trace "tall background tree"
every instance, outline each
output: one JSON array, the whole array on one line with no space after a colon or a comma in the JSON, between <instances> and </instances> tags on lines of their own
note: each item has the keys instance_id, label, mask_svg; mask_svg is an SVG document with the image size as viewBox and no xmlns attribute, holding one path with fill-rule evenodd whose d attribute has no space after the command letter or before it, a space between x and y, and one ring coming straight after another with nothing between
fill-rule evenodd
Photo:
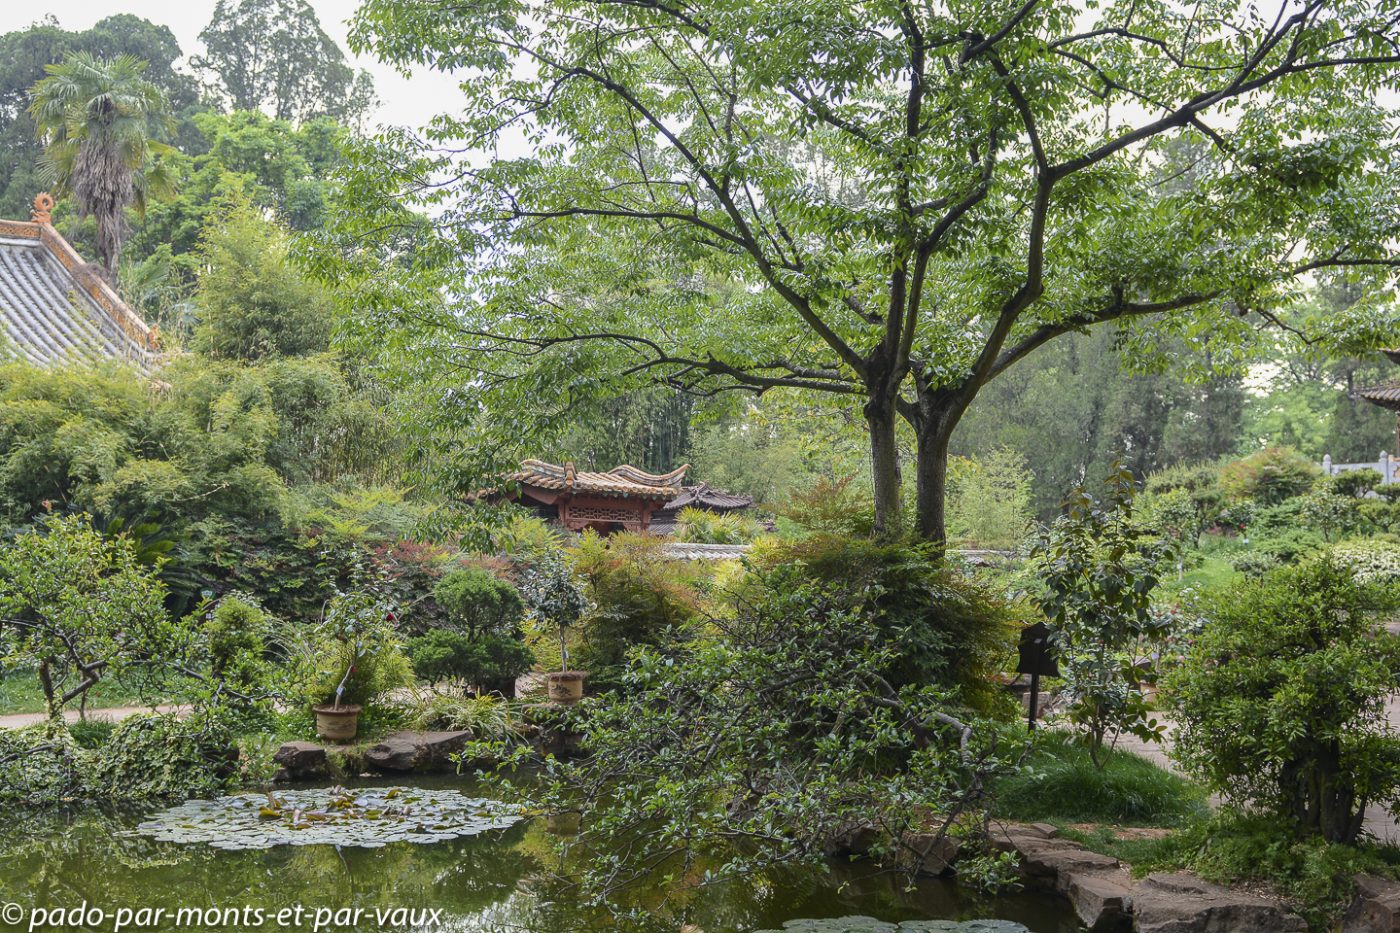
<instances>
[{"instance_id":1,"label":"tall background tree","mask_svg":"<svg viewBox=\"0 0 1400 933\"><path fill-rule=\"evenodd\" d=\"M193 77L175 67L183 53L170 29L129 14L119 14L99 20L89 30L65 31L52 16L24 29L0 35L0 150L6 157L0 160L0 216L24 218L33 197L45 184L38 175L43 150L28 110L33 85L45 77L45 66L62 62L66 55L82 50L98 57L132 56L149 64L144 76L163 90L180 122L175 135L181 146L194 145L188 115L199 108L198 86Z\"/></svg>"},{"instance_id":2,"label":"tall background tree","mask_svg":"<svg viewBox=\"0 0 1400 933\"><path fill-rule=\"evenodd\" d=\"M234 110L264 110L277 119L300 122L315 116L328 115L347 122L359 121L375 103L372 81L366 71L356 73L347 63L340 47L326 34L312 6L304 0L218 0L210 24L199 34L206 52L192 61L218 97Z\"/></svg>"},{"instance_id":3,"label":"tall background tree","mask_svg":"<svg viewBox=\"0 0 1400 933\"><path fill-rule=\"evenodd\" d=\"M361 7L352 41L396 65L471 71L461 114L445 116L422 134L390 133L359 153L336 274L350 285L377 346L435 356L438 369L414 363L415 377L438 376L437 396L454 400L447 420L472 421L488 465L532 426L501 411L580 390L624 393L649 380L700 393L783 388L837 394L861 409L870 439L872 485L881 530L898 525L901 475L897 423L913 431L918 532L943 538L947 457L953 433L983 388L1051 340L1097 325L1121 323L1130 356L1142 362L1178 348L1209 352L1220 367L1238 366L1307 277L1343 276L1365 297L1327 321L1327 329L1389 338L1397 209L1393 110L1380 92L1396 85L1397 10L1359 0L1147 5L1121 0L1087 10L1068 0L1008 0L979 4L850 3L837 5L559 2L465 7L450 20L429 0L370 0ZM404 203L431 210L432 224L411 226Z\"/></svg>"},{"instance_id":4,"label":"tall background tree","mask_svg":"<svg viewBox=\"0 0 1400 933\"><path fill-rule=\"evenodd\" d=\"M143 211L148 192L168 190L169 178L158 163L158 156L170 148L159 139L172 128L168 101L158 87L143 76L149 64L126 54L109 61L78 51L59 64L46 66L47 77L34 86L30 112L45 148L43 175L62 193L72 193L81 214L93 216L97 227L97 247L108 275L115 282L122 245L127 232L126 211L130 204Z\"/></svg>"}]
</instances>

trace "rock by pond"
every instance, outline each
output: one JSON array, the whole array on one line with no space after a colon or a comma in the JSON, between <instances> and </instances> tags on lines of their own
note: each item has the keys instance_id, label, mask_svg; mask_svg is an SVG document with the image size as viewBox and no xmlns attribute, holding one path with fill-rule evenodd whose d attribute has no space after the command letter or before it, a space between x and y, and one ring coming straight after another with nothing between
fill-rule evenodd
<instances>
[{"instance_id":1,"label":"rock by pond","mask_svg":"<svg viewBox=\"0 0 1400 933\"><path fill-rule=\"evenodd\" d=\"M783 924L781 930L763 931L759 933L1029 933L1028 928L1018 923L1009 921L984 919L967 921L929 920L918 920L895 923L882 921L867 916L853 916L841 918L791 920Z\"/></svg>"}]
</instances>

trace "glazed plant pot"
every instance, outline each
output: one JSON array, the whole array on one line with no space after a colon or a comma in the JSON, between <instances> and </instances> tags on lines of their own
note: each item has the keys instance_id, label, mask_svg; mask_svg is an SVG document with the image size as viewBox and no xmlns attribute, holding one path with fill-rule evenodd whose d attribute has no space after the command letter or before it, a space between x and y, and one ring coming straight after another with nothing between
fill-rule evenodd
<instances>
[{"instance_id":1,"label":"glazed plant pot","mask_svg":"<svg viewBox=\"0 0 1400 933\"><path fill-rule=\"evenodd\" d=\"M580 671L563 671L548 674L547 681L548 697L551 702L562 705L572 705L578 703L584 696L584 683L587 673Z\"/></svg>"},{"instance_id":2,"label":"glazed plant pot","mask_svg":"<svg viewBox=\"0 0 1400 933\"><path fill-rule=\"evenodd\" d=\"M332 741L345 742L353 740L357 734L359 714L362 708L358 705L348 704L340 706L322 706L313 708L318 736Z\"/></svg>"}]
</instances>

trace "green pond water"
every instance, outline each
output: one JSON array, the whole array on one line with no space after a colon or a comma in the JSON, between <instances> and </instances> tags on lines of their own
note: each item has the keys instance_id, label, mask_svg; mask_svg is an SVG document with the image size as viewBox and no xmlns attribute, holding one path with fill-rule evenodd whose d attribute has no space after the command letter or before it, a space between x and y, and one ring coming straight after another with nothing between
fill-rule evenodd
<instances>
[{"instance_id":1,"label":"green pond water","mask_svg":"<svg viewBox=\"0 0 1400 933\"><path fill-rule=\"evenodd\" d=\"M558 867L544 820L521 820L506 828L470 827L471 834L449 837L451 829L438 824L438 839L390 835L370 848L307 841L268 848L217 849L206 841L167 841L178 832L151 822L163 808L82 808L46 812L0 812L0 929L84 929L114 931L120 919L124 930L346 930L539 931L543 933L619 929L614 922L576 904L551 870ZM666 919L653 921L654 929L677 931L680 918L707 933L790 929L839 933L932 933L952 928L964 933L1069 933L1080 929L1061 899L1029 893L980 899L943 880L928 880L908 891L903 876L843 863L828 871L788 869L745 881L684 891L659 884L638 893L636 906ZM60 916L57 923L34 923L35 911L69 910L87 905L87 917ZM455 779L423 782L430 790L455 790L474 797L471 782ZM960 928L926 921L1006 920L1022 925L970 923ZM427 909L440 910L436 925L428 923ZM313 833L334 832L318 824Z\"/></svg>"}]
</instances>

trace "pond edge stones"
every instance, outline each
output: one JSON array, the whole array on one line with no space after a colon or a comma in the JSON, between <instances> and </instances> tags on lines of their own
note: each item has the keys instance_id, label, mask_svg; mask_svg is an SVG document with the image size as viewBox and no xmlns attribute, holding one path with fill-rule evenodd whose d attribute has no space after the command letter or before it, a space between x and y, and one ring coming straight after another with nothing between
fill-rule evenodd
<instances>
[{"instance_id":1,"label":"pond edge stones","mask_svg":"<svg viewBox=\"0 0 1400 933\"><path fill-rule=\"evenodd\" d=\"M998 850L1016 853L1027 882L1065 894L1090 933L1224 933L1307 933L1306 922L1277 901L1208 882L1189 872L1155 873L1135 882L1126 867L1115 858L1092 852L1075 842L1058 837L1058 831L1045 824L1007 824L993 833L992 842ZM1347 932L1357 933L1374 928L1358 927Z\"/></svg>"}]
</instances>

